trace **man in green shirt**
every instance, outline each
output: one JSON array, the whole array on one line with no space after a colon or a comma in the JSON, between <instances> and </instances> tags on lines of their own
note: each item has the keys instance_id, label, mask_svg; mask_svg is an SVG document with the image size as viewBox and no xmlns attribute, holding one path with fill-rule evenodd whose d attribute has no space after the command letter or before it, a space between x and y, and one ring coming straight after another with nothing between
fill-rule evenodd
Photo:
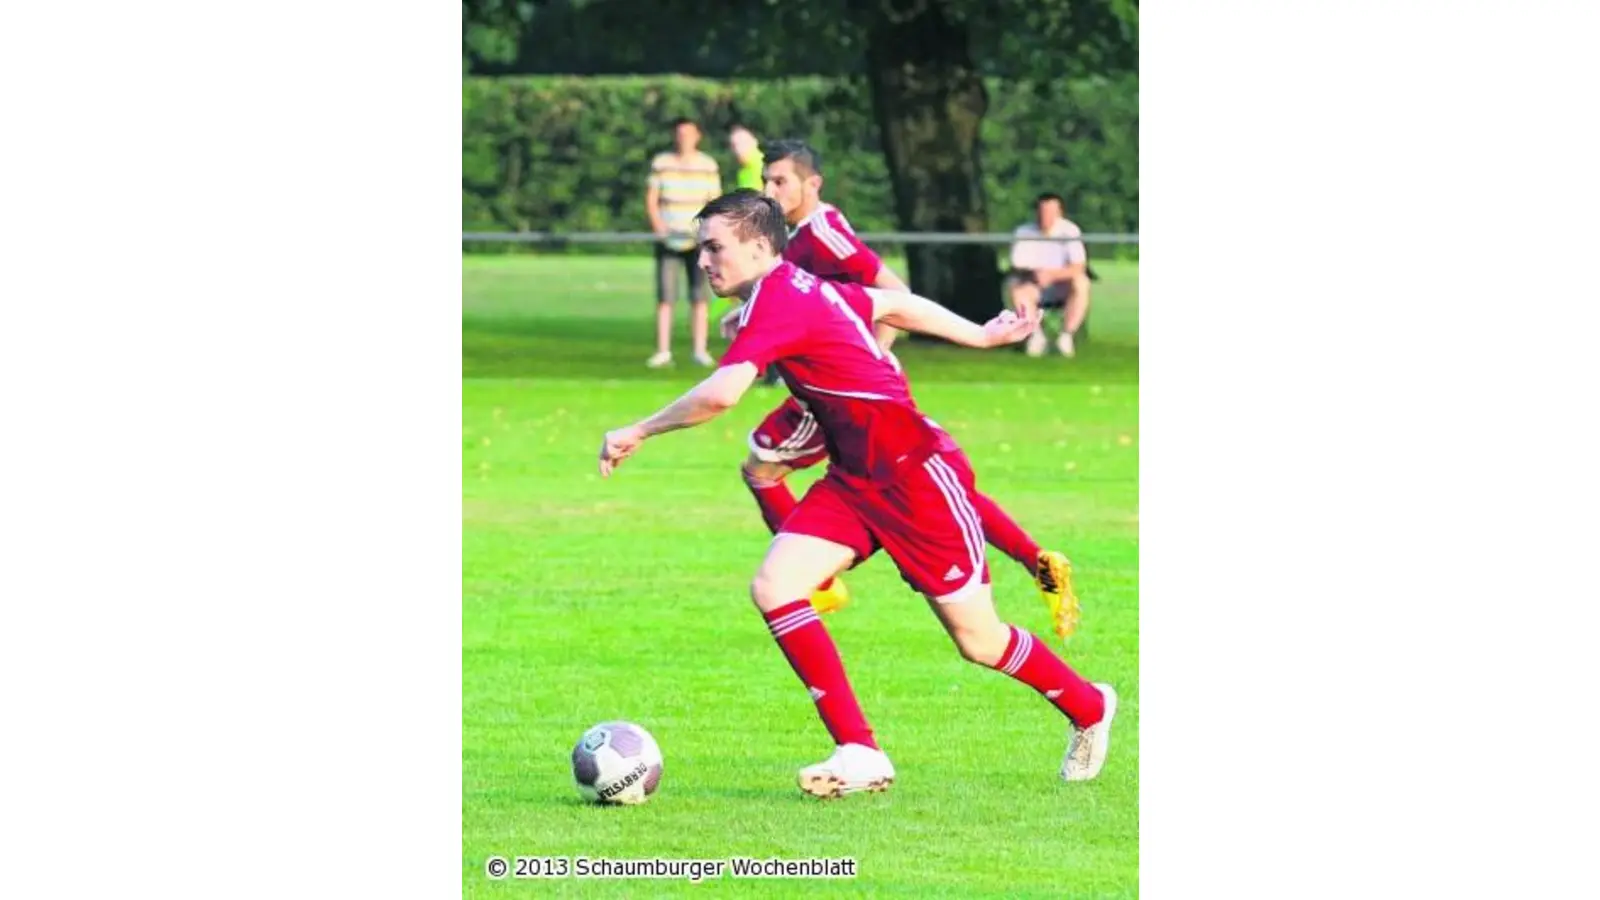
<instances>
[{"instance_id":1,"label":"man in green shirt","mask_svg":"<svg viewBox=\"0 0 1600 900\"><path fill-rule=\"evenodd\" d=\"M742 125L733 125L729 132L729 144L737 163L736 186L761 191L763 187L762 175L764 160L757 139L749 129Z\"/></svg>"},{"instance_id":2,"label":"man in green shirt","mask_svg":"<svg viewBox=\"0 0 1600 900\"><path fill-rule=\"evenodd\" d=\"M763 176L764 158L757 137L743 124L733 124L729 131L729 146L736 162L736 187L762 191L764 187ZM739 301L732 297L724 299L724 313L736 307ZM776 369L768 369L766 383L770 385L777 382Z\"/></svg>"}]
</instances>

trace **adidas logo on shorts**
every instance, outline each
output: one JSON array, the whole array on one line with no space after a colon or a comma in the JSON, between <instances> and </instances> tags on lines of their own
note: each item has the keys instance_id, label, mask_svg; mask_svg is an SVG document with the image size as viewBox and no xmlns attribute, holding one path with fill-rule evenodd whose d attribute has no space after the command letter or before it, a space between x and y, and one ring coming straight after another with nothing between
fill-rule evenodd
<instances>
[{"instance_id":1,"label":"adidas logo on shorts","mask_svg":"<svg viewBox=\"0 0 1600 900\"><path fill-rule=\"evenodd\" d=\"M951 581L959 579L965 576L964 572L958 565L953 565L950 569L944 576L944 581Z\"/></svg>"},{"instance_id":2,"label":"adidas logo on shorts","mask_svg":"<svg viewBox=\"0 0 1600 900\"><path fill-rule=\"evenodd\" d=\"M826 692L815 687L807 686L808 693L813 700L814 701L820 701L826 694Z\"/></svg>"}]
</instances>

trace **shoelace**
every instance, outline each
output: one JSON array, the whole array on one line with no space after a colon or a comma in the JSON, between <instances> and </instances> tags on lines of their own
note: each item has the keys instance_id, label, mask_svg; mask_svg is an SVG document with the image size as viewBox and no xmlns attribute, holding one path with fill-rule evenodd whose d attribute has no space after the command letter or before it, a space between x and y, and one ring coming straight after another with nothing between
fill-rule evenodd
<instances>
[{"instance_id":1,"label":"shoelace","mask_svg":"<svg viewBox=\"0 0 1600 900\"><path fill-rule=\"evenodd\" d=\"M1092 731L1095 726L1077 730L1077 742L1074 746L1070 755L1073 762L1084 765L1088 764L1092 749L1093 738Z\"/></svg>"}]
</instances>

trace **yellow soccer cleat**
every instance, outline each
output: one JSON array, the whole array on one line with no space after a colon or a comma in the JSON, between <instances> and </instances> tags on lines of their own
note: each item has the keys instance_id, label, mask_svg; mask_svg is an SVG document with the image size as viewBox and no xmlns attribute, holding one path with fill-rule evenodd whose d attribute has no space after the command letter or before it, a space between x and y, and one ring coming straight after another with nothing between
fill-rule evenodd
<instances>
[{"instance_id":1,"label":"yellow soccer cleat","mask_svg":"<svg viewBox=\"0 0 1600 900\"><path fill-rule=\"evenodd\" d=\"M850 598L848 590L840 579L834 578L831 585L825 590L820 588L814 591L809 600L818 614L826 614L837 610L848 604Z\"/></svg>"},{"instance_id":2,"label":"yellow soccer cleat","mask_svg":"<svg viewBox=\"0 0 1600 900\"><path fill-rule=\"evenodd\" d=\"M1035 580L1053 619L1055 633L1063 640L1069 639L1077 630L1081 616L1080 602L1073 589L1071 564L1061 552L1044 550L1038 555Z\"/></svg>"}]
</instances>

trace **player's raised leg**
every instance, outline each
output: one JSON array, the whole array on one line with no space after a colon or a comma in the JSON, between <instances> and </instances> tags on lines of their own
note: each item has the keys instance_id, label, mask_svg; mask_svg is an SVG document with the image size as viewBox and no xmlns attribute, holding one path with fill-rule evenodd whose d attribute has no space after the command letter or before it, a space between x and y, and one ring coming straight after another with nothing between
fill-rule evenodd
<instances>
[{"instance_id":1,"label":"player's raised leg","mask_svg":"<svg viewBox=\"0 0 1600 900\"><path fill-rule=\"evenodd\" d=\"M976 490L975 486L969 493L971 502L978 515L986 541L1025 568L1034 579L1043 600L1050 612L1055 633L1064 640L1075 633L1081 618L1081 606L1072 584L1072 570L1070 562L1065 555L1057 551L1045 549L992 498ZM958 468L970 472L971 466L964 453L956 451L949 454Z\"/></svg>"},{"instance_id":2,"label":"player's raised leg","mask_svg":"<svg viewBox=\"0 0 1600 900\"><path fill-rule=\"evenodd\" d=\"M859 791L883 791L893 782L894 770L886 754L879 749L847 677L839 653L820 618L805 597L811 585L873 552L871 537L834 488L826 479L815 484L775 538L751 586L752 598L812 700L836 747L828 759L801 769L797 780L802 791L820 797L835 797Z\"/></svg>"},{"instance_id":3,"label":"player's raised leg","mask_svg":"<svg viewBox=\"0 0 1600 900\"><path fill-rule=\"evenodd\" d=\"M827 459L827 453L814 418L791 396L776 409L769 413L749 436L750 453L741 467L742 478L757 504L764 521L771 532L777 534L798 503L784 479L792 472L812 466ZM841 580L830 577L818 584L810 594L811 603L821 613L828 613L847 605L850 595Z\"/></svg>"},{"instance_id":4,"label":"player's raised leg","mask_svg":"<svg viewBox=\"0 0 1600 900\"><path fill-rule=\"evenodd\" d=\"M995 611L990 586L984 584L958 598L928 598L932 607L965 659L1001 672L1035 689L1067 717L1073 728L1059 774L1064 780L1088 780L1098 776L1108 754L1111 723L1115 712L1116 695L1110 685L1088 683L1032 633L1001 621Z\"/></svg>"},{"instance_id":5,"label":"player's raised leg","mask_svg":"<svg viewBox=\"0 0 1600 900\"><path fill-rule=\"evenodd\" d=\"M1072 570L1070 562L1065 555L1057 551L1043 549L1002 507L987 495L974 491L971 495L972 503L980 518L986 541L1023 566L1034 579L1043 600L1050 611L1055 633L1062 639L1070 638L1077 628L1081 617L1081 606L1072 584Z\"/></svg>"},{"instance_id":6,"label":"player's raised leg","mask_svg":"<svg viewBox=\"0 0 1600 900\"><path fill-rule=\"evenodd\" d=\"M779 532L784 522L798 503L784 479L796 469L784 464L764 461L752 454L746 459L741 468L742 478L755 499L767 526L775 535ZM825 579L810 592L809 600L817 612L825 614L836 610L849 603L849 592L842 580L831 576Z\"/></svg>"},{"instance_id":7,"label":"player's raised leg","mask_svg":"<svg viewBox=\"0 0 1600 900\"><path fill-rule=\"evenodd\" d=\"M975 479L960 454L935 454L917 471L909 473L867 512L874 534L895 561L907 583L924 595L965 659L999 671L1031 687L1052 703L1071 722L1071 737L1060 775L1069 780L1093 778L1103 765L1109 742L1110 715L1114 712L1114 693L1106 686L1091 685L1030 633L1001 621L995 611L984 552L984 542L973 503Z\"/></svg>"}]
</instances>

